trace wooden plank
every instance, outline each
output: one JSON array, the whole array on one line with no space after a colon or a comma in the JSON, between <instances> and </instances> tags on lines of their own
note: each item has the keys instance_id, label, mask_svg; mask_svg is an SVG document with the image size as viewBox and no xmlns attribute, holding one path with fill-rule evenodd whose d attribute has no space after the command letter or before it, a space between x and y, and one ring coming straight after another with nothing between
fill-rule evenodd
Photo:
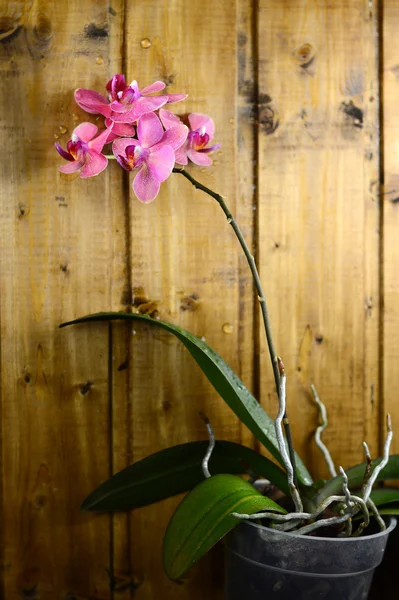
<instances>
[{"instance_id":1,"label":"wooden plank","mask_svg":"<svg viewBox=\"0 0 399 600\"><path fill-rule=\"evenodd\" d=\"M110 474L110 445L108 385L108 333L103 326L58 331L58 324L72 317L111 306L110 266L114 250L114 234L108 225L114 218L109 175L86 181L61 175L56 169L62 162L53 149L54 138L65 144L78 121L92 119L74 105L73 90L77 87L93 87L107 79L109 50L109 2L71 2L60 4L38 0L31 3L7 3L2 17L5 33L1 42L2 109L1 132L5 154L0 166L3 185L1 200L0 283L1 287L2 475L2 598L33 597L45 600L80 598L110 598L107 570L110 565L110 520L108 516L94 516L80 513L79 506L84 496Z\"/></svg>"},{"instance_id":2,"label":"wooden plank","mask_svg":"<svg viewBox=\"0 0 399 600\"><path fill-rule=\"evenodd\" d=\"M378 97L377 66L376 6L362 0L329 2L290 0L279 2L261 0L259 6L259 261L268 296L277 352L281 354L287 370L289 412L296 448L317 476L327 476L323 461L311 440L318 416L310 396L309 386L313 381L329 411L330 425L325 437L337 465L348 466L362 459L362 441L366 440L377 454L379 408L378 371L378 230L379 226L378 195L378 125L376 111ZM262 400L272 416L277 410L272 374L262 336L261 371Z\"/></svg>"},{"instance_id":3,"label":"wooden plank","mask_svg":"<svg viewBox=\"0 0 399 600\"><path fill-rule=\"evenodd\" d=\"M205 338L235 368L239 368L239 359L249 347L241 346L238 352L239 327L239 249L222 213L214 201L192 188L180 175L174 175L163 187L159 197L150 205L143 205L131 196L131 247L133 302L135 310L157 312L160 317L175 322ZM127 75L144 86L159 78L167 82L169 92L188 92L189 99L172 109L180 114L193 111L210 114L216 122L216 141L222 142L222 151L215 156L215 166L210 169L195 168L190 171L207 185L227 196L231 209L235 209L236 179L236 3L230 0L221 4L212 2L188 3L179 0L151 1L128 6L126 38ZM132 413L132 455L134 460L170 445L207 437L204 426L197 413L201 409L210 418L218 438L239 439L240 429L236 419L209 386L191 358L176 340L169 335L146 328L133 327L130 370ZM173 584L164 576L161 558L161 542L166 525L178 498L132 513L131 576L138 586L135 597L148 599L162 597L202 599L205 590L210 597L220 597L221 589L220 549L192 570L182 585Z\"/></svg>"},{"instance_id":4,"label":"wooden plank","mask_svg":"<svg viewBox=\"0 0 399 600\"><path fill-rule=\"evenodd\" d=\"M397 98L399 82L399 71L397 29L399 22L399 6L392 0L386 0L383 4L382 16L383 21L381 56L383 126L382 134L383 144L383 170L382 174L384 183L382 200L383 204L383 333L382 341L383 349L383 377L384 403L381 408L383 413L387 412L391 414L394 432L399 430L399 411L397 399L397 391L399 384L399 375L397 366L399 357L399 290L398 275L399 255L397 245L397 234L399 223L399 187L397 142L399 130L399 117L397 109ZM393 439L392 452L399 452L397 434ZM382 447L385 429L382 425L380 442Z\"/></svg>"},{"instance_id":5,"label":"wooden plank","mask_svg":"<svg viewBox=\"0 0 399 600\"><path fill-rule=\"evenodd\" d=\"M109 369L110 379L109 383L111 420L110 427L111 461L110 470L115 473L131 464L130 441L131 404L129 394L130 333L127 328L110 325L109 330L109 342L111 350ZM127 174L121 172L120 168L114 161L110 171L112 194L112 220L111 227L113 244L110 282L111 306L113 310L129 309L131 304L130 267L129 244L130 230ZM129 513L115 513L111 517L110 562L110 583L113 594L119 600L131 598L134 583L130 574L130 544L129 527L130 517ZM125 23L125 4L123 0L112 1L109 20L109 62L107 78L104 79L103 84L116 73L122 73L124 65Z\"/></svg>"},{"instance_id":6,"label":"wooden plank","mask_svg":"<svg viewBox=\"0 0 399 600\"><path fill-rule=\"evenodd\" d=\"M257 9L252 0L240 0L237 4L237 151L236 159L237 165L237 197L235 217L251 250L255 252L256 230L257 140L256 108L257 100L257 40L255 35L257 18ZM258 325L257 302L252 278L245 255L239 249L239 326L238 335L239 373L241 378L257 397L259 381L256 369L257 362L256 358L258 350L256 329ZM258 446L253 436L246 427L241 426L241 442L248 446Z\"/></svg>"}]
</instances>

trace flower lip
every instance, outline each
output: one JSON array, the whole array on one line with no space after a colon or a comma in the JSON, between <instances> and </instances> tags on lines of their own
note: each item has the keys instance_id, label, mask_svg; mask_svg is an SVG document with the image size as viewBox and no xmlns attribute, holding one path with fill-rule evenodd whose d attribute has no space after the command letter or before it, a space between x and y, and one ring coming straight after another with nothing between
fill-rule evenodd
<instances>
[{"instance_id":1,"label":"flower lip","mask_svg":"<svg viewBox=\"0 0 399 600\"><path fill-rule=\"evenodd\" d=\"M74 160L78 160L81 155L87 152L88 148L88 144L84 142L76 135L72 135L72 139L68 141L67 145L67 149L68 153L72 156Z\"/></svg>"},{"instance_id":2,"label":"flower lip","mask_svg":"<svg viewBox=\"0 0 399 600\"><path fill-rule=\"evenodd\" d=\"M115 100L119 98L119 94L123 93L126 88L126 82L125 78L123 74L116 74L112 78L106 85L106 89L110 94L112 100Z\"/></svg>"},{"instance_id":3,"label":"flower lip","mask_svg":"<svg viewBox=\"0 0 399 600\"><path fill-rule=\"evenodd\" d=\"M73 156L68 152L63 149L61 145L57 142L55 143L55 147L58 153L66 160L72 162L75 160Z\"/></svg>"},{"instance_id":4,"label":"flower lip","mask_svg":"<svg viewBox=\"0 0 399 600\"><path fill-rule=\"evenodd\" d=\"M140 168L148 159L149 154L149 150L141 146L132 144L126 147L124 151L124 155L118 152L115 156L119 164L126 170L131 171Z\"/></svg>"},{"instance_id":5,"label":"flower lip","mask_svg":"<svg viewBox=\"0 0 399 600\"><path fill-rule=\"evenodd\" d=\"M205 132L205 127L201 127L199 130L191 131L189 132L188 137L189 146L194 150L199 151L204 149L210 140L210 136Z\"/></svg>"}]
</instances>

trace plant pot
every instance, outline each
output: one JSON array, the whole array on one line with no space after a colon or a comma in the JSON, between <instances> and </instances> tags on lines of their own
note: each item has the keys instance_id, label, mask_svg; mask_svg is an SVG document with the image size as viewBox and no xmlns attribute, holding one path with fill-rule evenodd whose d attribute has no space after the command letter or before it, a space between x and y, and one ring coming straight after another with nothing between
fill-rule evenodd
<instances>
[{"instance_id":1,"label":"plant pot","mask_svg":"<svg viewBox=\"0 0 399 600\"><path fill-rule=\"evenodd\" d=\"M243 522L226 537L226 563L225 600L264 600L271 597L281 600L365 600L368 595L374 571L382 560L389 534L396 525L396 518L388 518L386 531L356 538L335 538L311 537L277 531L248 521Z\"/></svg>"}]
</instances>

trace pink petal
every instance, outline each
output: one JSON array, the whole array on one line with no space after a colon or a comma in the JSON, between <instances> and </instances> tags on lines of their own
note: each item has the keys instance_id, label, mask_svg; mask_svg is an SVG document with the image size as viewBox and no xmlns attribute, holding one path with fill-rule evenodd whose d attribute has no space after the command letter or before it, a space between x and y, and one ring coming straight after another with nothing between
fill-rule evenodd
<instances>
[{"instance_id":1,"label":"pink petal","mask_svg":"<svg viewBox=\"0 0 399 600\"><path fill-rule=\"evenodd\" d=\"M160 183L150 172L145 163L136 176L133 183L133 188L136 195L139 200L145 203L152 202L150 201L154 200L158 193L160 188Z\"/></svg>"},{"instance_id":2,"label":"pink petal","mask_svg":"<svg viewBox=\"0 0 399 600\"><path fill-rule=\"evenodd\" d=\"M126 152L125 151L128 146L135 145L139 145L139 144L138 140L129 138L125 138L121 139L118 139L113 142L112 149L114 155L116 156L120 155L125 156Z\"/></svg>"},{"instance_id":3,"label":"pink petal","mask_svg":"<svg viewBox=\"0 0 399 600\"><path fill-rule=\"evenodd\" d=\"M100 173L107 167L108 162L107 158L103 155L96 152L92 150L88 150L85 156L85 164L82 171L80 175L81 178L86 178L98 175Z\"/></svg>"},{"instance_id":4,"label":"pink petal","mask_svg":"<svg viewBox=\"0 0 399 600\"><path fill-rule=\"evenodd\" d=\"M82 161L73 161L75 162L70 162L66 164L61 166L58 170L63 173L68 174L72 173L80 169L84 166L84 162Z\"/></svg>"},{"instance_id":5,"label":"pink petal","mask_svg":"<svg viewBox=\"0 0 399 600\"><path fill-rule=\"evenodd\" d=\"M173 103L181 101L185 99L189 95L185 94L168 94L167 96L168 98L167 103Z\"/></svg>"},{"instance_id":6,"label":"pink petal","mask_svg":"<svg viewBox=\"0 0 399 600\"><path fill-rule=\"evenodd\" d=\"M125 78L123 74L117 74L113 76L113 78L107 83L106 87L107 91L111 93L112 97L116 97L118 92L123 90L127 87L126 84Z\"/></svg>"},{"instance_id":7,"label":"pink petal","mask_svg":"<svg viewBox=\"0 0 399 600\"><path fill-rule=\"evenodd\" d=\"M124 113L128 111L127 109L127 105L122 103L117 100L114 101L109 104L111 111L118 113Z\"/></svg>"},{"instance_id":8,"label":"pink petal","mask_svg":"<svg viewBox=\"0 0 399 600\"><path fill-rule=\"evenodd\" d=\"M91 90L85 89L76 89L75 92L75 100L78 105L84 110L92 114L97 114L99 113L107 117L111 115L111 109L110 109L108 100L102 95L97 92Z\"/></svg>"},{"instance_id":9,"label":"pink petal","mask_svg":"<svg viewBox=\"0 0 399 600\"><path fill-rule=\"evenodd\" d=\"M84 122L79 125L74 129L73 134L79 137L83 142L89 142L96 134L98 130L97 126L93 124L88 122Z\"/></svg>"},{"instance_id":10,"label":"pink petal","mask_svg":"<svg viewBox=\"0 0 399 600\"><path fill-rule=\"evenodd\" d=\"M57 142L55 143L55 147L57 151L65 160L69 161L73 161L75 160L71 154L63 149L61 145Z\"/></svg>"},{"instance_id":11,"label":"pink petal","mask_svg":"<svg viewBox=\"0 0 399 600\"><path fill-rule=\"evenodd\" d=\"M165 129L170 129L170 128L181 124L181 121L179 117L170 111L162 108L159 112L159 116Z\"/></svg>"},{"instance_id":12,"label":"pink petal","mask_svg":"<svg viewBox=\"0 0 399 600\"><path fill-rule=\"evenodd\" d=\"M188 163L186 147L184 146L175 151L175 162L181 165L187 165Z\"/></svg>"},{"instance_id":13,"label":"pink petal","mask_svg":"<svg viewBox=\"0 0 399 600\"><path fill-rule=\"evenodd\" d=\"M203 148L201 151L207 153L213 152L221 147L221 144L217 143L210 147Z\"/></svg>"},{"instance_id":14,"label":"pink petal","mask_svg":"<svg viewBox=\"0 0 399 600\"><path fill-rule=\"evenodd\" d=\"M183 145L187 138L188 133L188 129L185 125L181 124L173 127L165 131L159 143L155 145L152 149L155 150L165 145L171 146L175 151Z\"/></svg>"},{"instance_id":15,"label":"pink petal","mask_svg":"<svg viewBox=\"0 0 399 600\"><path fill-rule=\"evenodd\" d=\"M148 168L153 176L160 182L164 181L168 178L172 171L175 161L175 155L172 146L164 146L154 152L151 152L147 160L147 164Z\"/></svg>"},{"instance_id":16,"label":"pink petal","mask_svg":"<svg viewBox=\"0 0 399 600\"><path fill-rule=\"evenodd\" d=\"M137 81L135 80L133 80L129 86L127 87L129 87L134 91L136 95L140 96L140 93Z\"/></svg>"},{"instance_id":17,"label":"pink petal","mask_svg":"<svg viewBox=\"0 0 399 600\"><path fill-rule=\"evenodd\" d=\"M143 95L146 95L157 92L162 90L166 87L165 83L161 82L162 81L158 81L142 89L140 93Z\"/></svg>"},{"instance_id":18,"label":"pink petal","mask_svg":"<svg viewBox=\"0 0 399 600\"><path fill-rule=\"evenodd\" d=\"M88 143L89 149L95 152L100 153L102 150L104 145L109 142L109 137L112 132L113 125L111 127L106 129L99 134L96 138L92 140Z\"/></svg>"},{"instance_id":19,"label":"pink petal","mask_svg":"<svg viewBox=\"0 0 399 600\"><path fill-rule=\"evenodd\" d=\"M187 155L190 160L196 164L202 166L208 166L212 164L212 159L206 154L190 149L187 151Z\"/></svg>"},{"instance_id":20,"label":"pink petal","mask_svg":"<svg viewBox=\"0 0 399 600\"><path fill-rule=\"evenodd\" d=\"M115 133L120 136L134 136L136 131L134 126L133 126L129 124L121 123L114 123L113 128L113 133ZM107 123L107 127L109 126Z\"/></svg>"},{"instance_id":21,"label":"pink petal","mask_svg":"<svg viewBox=\"0 0 399 600\"><path fill-rule=\"evenodd\" d=\"M158 96L156 97L140 97L134 104L134 110L138 117L145 114L150 113L158 109L166 103L167 99L165 96Z\"/></svg>"},{"instance_id":22,"label":"pink petal","mask_svg":"<svg viewBox=\"0 0 399 600\"><path fill-rule=\"evenodd\" d=\"M213 120L209 116L202 114L197 113L193 113L188 116L191 129L194 130L200 129L201 127L205 127L205 131L209 136L211 140L214 135L215 128Z\"/></svg>"},{"instance_id":23,"label":"pink petal","mask_svg":"<svg viewBox=\"0 0 399 600\"><path fill-rule=\"evenodd\" d=\"M135 121L141 116L145 114L153 112L165 104L168 99L164 96L157 97L140 97L134 104L131 110L124 114L112 115L113 120L121 122L130 123Z\"/></svg>"},{"instance_id":24,"label":"pink petal","mask_svg":"<svg viewBox=\"0 0 399 600\"><path fill-rule=\"evenodd\" d=\"M135 129L132 125L124 123L118 123L114 122L110 119L106 119L105 123L107 128L109 128L111 123L113 124L112 130L108 136L107 143L112 141L121 136L128 136L130 137L135 135Z\"/></svg>"},{"instance_id":25,"label":"pink petal","mask_svg":"<svg viewBox=\"0 0 399 600\"><path fill-rule=\"evenodd\" d=\"M162 125L158 117L153 113L149 113L140 117L137 127L137 133L139 141L141 146L148 148L160 141L164 133Z\"/></svg>"},{"instance_id":26,"label":"pink petal","mask_svg":"<svg viewBox=\"0 0 399 600\"><path fill-rule=\"evenodd\" d=\"M134 123L138 118L139 117L135 114L134 109L132 109L124 113L120 113L112 112L111 117L112 121L120 123L129 124Z\"/></svg>"}]
</instances>

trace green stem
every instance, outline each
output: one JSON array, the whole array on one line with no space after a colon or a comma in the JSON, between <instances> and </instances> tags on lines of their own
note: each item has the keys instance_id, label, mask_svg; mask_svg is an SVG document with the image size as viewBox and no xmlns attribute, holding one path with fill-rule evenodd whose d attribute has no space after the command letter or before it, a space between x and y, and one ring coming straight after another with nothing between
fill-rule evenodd
<instances>
[{"instance_id":1,"label":"green stem","mask_svg":"<svg viewBox=\"0 0 399 600\"><path fill-rule=\"evenodd\" d=\"M218 194L202 184L192 177L190 173L182 169L174 168L173 173L179 173L189 180L195 188L200 190L207 194L216 200L222 209L226 217L228 222L232 227L244 253L252 274L257 292L262 314L265 332L276 386L277 394L279 397L280 383L280 376L278 362L278 358L274 348L266 299L256 265L254 257L250 251L241 231L231 212L228 208L222 196ZM294 471L294 480L297 486L296 470L295 467L295 455L293 447L291 431L286 411L283 420L286 435L290 458Z\"/></svg>"}]
</instances>

